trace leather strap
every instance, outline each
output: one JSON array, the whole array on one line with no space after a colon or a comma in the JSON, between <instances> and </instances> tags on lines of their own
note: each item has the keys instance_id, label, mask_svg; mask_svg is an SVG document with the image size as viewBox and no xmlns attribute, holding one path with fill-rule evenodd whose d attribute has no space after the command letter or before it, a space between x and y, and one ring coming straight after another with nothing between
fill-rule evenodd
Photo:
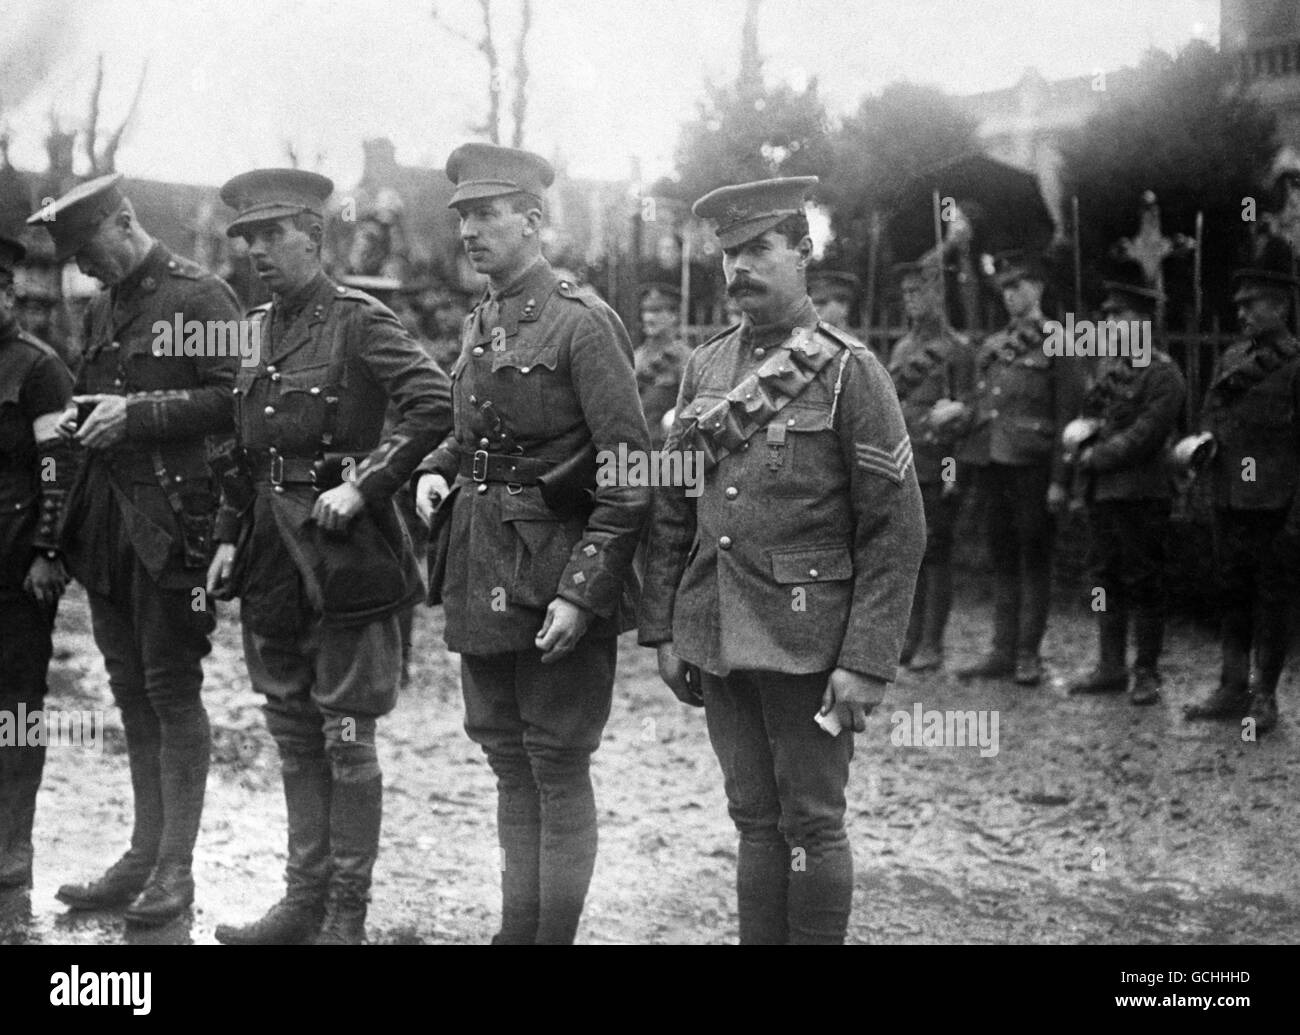
<instances>
[{"instance_id":1,"label":"leather strap","mask_svg":"<svg viewBox=\"0 0 1300 1035\"><path fill-rule=\"evenodd\" d=\"M462 453L459 462L459 474L478 482L496 482L520 485L533 485L538 483L541 477L556 466L555 462L534 458L492 453L482 450L471 453Z\"/></svg>"}]
</instances>

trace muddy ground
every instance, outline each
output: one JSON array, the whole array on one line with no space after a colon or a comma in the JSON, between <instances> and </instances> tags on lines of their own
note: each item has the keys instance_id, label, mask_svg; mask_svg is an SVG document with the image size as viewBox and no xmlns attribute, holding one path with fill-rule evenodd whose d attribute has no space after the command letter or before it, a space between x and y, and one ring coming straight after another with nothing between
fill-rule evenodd
<instances>
[{"instance_id":1,"label":"muddy ground","mask_svg":"<svg viewBox=\"0 0 1300 1035\"><path fill-rule=\"evenodd\" d=\"M1063 684L1089 662L1095 635L1087 613L1056 612L1045 645L1051 683L1032 691L1004 683L960 684L950 676L902 677L859 737L848 803L857 872L850 940L859 943L1195 943L1300 941L1300 867L1295 849L1300 824L1300 706L1289 670L1281 689L1282 724L1257 743L1244 742L1236 724L1185 724L1179 708L1214 679L1217 660L1212 634L1202 627L1175 623L1168 638L1166 699L1155 708L1135 709L1121 697L1068 698ZM94 876L125 849L130 831L130 791L121 730L90 635L84 594L73 588L61 609L50 705L106 709L104 751L51 750L37 815L36 882L30 897L10 894L0 905L0 941L48 943L211 943L217 922L251 919L280 896L284 857L284 815L276 756L242 665L233 610L224 613L207 671L206 699L214 727L214 762L196 860L197 898L193 916L151 933L125 929L118 913L68 914L52 895L60 882ZM590 943L725 943L736 939L733 886L735 841L701 714L680 706L655 676L653 654L627 638L623 645L612 716L593 768L601 817L601 852L579 940ZM371 941L386 943L483 943L494 932L498 905L493 779L479 751L462 733L457 661L441 646L441 613L422 609L417 620L414 678L395 712L380 725L387 810L369 924ZM891 742L893 711L924 709L996 709L999 753L983 758L978 748L902 747ZM981 582L969 577L959 595L949 640L949 669L971 659L985 644L988 610Z\"/></svg>"}]
</instances>

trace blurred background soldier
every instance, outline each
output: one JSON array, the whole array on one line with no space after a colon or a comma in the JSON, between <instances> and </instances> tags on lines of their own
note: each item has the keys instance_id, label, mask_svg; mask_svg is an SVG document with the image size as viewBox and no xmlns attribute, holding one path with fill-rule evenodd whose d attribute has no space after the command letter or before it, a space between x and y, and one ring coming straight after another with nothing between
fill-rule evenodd
<instances>
[{"instance_id":1,"label":"blurred background soldier","mask_svg":"<svg viewBox=\"0 0 1300 1035\"><path fill-rule=\"evenodd\" d=\"M1209 480L1214 503L1216 562L1220 582L1222 665L1219 686L1205 698L1185 708L1188 719L1252 717L1256 733L1270 730L1277 721L1276 688L1287 655L1300 557L1300 343L1287 331L1290 300L1295 287L1290 250L1274 237L1254 264L1233 274L1238 323L1246 339L1228 347L1207 393L1202 414L1202 430L1213 436L1204 476Z\"/></svg>"},{"instance_id":2,"label":"blurred background soldier","mask_svg":"<svg viewBox=\"0 0 1300 1035\"><path fill-rule=\"evenodd\" d=\"M1159 700L1160 680L1158 664L1163 642L1165 545L1168 537L1172 488L1167 455L1185 401L1186 389L1182 374L1165 351L1154 343L1147 366L1135 366L1129 356L1103 357L1083 401L1082 419L1067 426L1065 448L1077 454L1077 466L1083 474L1090 529L1089 564L1094 593L1101 592L1100 606L1094 603L1098 621L1099 651L1096 667L1068 687L1071 694L1121 692L1130 688L1127 666L1127 630L1131 614L1136 650L1130 701L1143 706ZM1162 295L1147 284L1137 266L1124 270L1124 279L1105 281L1104 318L1133 332L1153 323ZM1085 437L1081 443L1071 442L1070 427Z\"/></svg>"},{"instance_id":3,"label":"blurred background soldier","mask_svg":"<svg viewBox=\"0 0 1300 1035\"><path fill-rule=\"evenodd\" d=\"M169 328L196 320L206 328L240 317L234 296L223 282L195 263L174 255L140 225L131 202L119 191L120 173L82 183L27 220L51 233L60 263L74 257L80 270L105 285L88 310L74 401L67 423L87 455L68 498L64 545L71 572L87 589L96 644L101 651L126 734L134 802L134 827L129 851L101 877L85 885L63 885L57 897L76 910L129 905L127 920L156 925L179 916L193 902L192 853L199 829L210 756L210 727L200 694L216 613L197 597L210 556L216 493L208 463L207 437L231 430L231 395L239 355L193 355L155 351L157 321Z\"/></svg>"},{"instance_id":4,"label":"blurred background soldier","mask_svg":"<svg viewBox=\"0 0 1300 1035\"><path fill-rule=\"evenodd\" d=\"M854 859L843 819L855 735L894 679L923 545L923 512L904 421L887 374L865 346L820 320L807 293L805 272L812 249L804 200L816 177L791 177L719 188L694 203L694 214L716 220L728 292L744 309L742 324L715 337L691 354L668 447L707 456L701 495L665 485L655 495L638 641L657 649L659 674L681 702L703 709L739 840L736 882L741 944L837 944L844 940L851 910Z\"/></svg>"},{"instance_id":5,"label":"blurred background soldier","mask_svg":"<svg viewBox=\"0 0 1300 1035\"><path fill-rule=\"evenodd\" d=\"M14 313L24 330L48 344L66 364L71 360L57 316L61 300L60 280L61 268L47 259L29 252L26 258L15 266L13 273Z\"/></svg>"},{"instance_id":6,"label":"blurred background soldier","mask_svg":"<svg viewBox=\"0 0 1300 1035\"><path fill-rule=\"evenodd\" d=\"M967 338L950 328L943 310L938 264L906 263L895 266L910 330L894 347L889 367L913 447L914 460L925 509L927 544L901 659L912 671L928 671L942 666L944 633L951 607L953 587L952 558L953 536L961 499L955 449L969 423L969 404L974 388L974 349Z\"/></svg>"},{"instance_id":7,"label":"blurred background soldier","mask_svg":"<svg viewBox=\"0 0 1300 1035\"><path fill-rule=\"evenodd\" d=\"M219 925L215 936L225 944L282 944L314 939L318 945L363 943L368 895L380 837L383 785L376 746L376 721L394 707L400 676L400 611L423 595L419 571L391 497L450 426L447 379L384 306L364 292L333 283L320 268L324 204L334 186L325 176L287 168L242 173L222 186L221 198L238 213L225 232L245 239L256 270L272 293L272 303L254 310L262 346L259 365L241 368L236 397L241 466L226 483L208 584L210 593L240 596L244 652L253 688L265 697L266 723L280 753L288 823L287 894L260 919L246 926ZM381 429L390 403L397 415L386 438Z\"/></svg>"},{"instance_id":8,"label":"blurred background soldier","mask_svg":"<svg viewBox=\"0 0 1300 1035\"><path fill-rule=\"evenodd\" d=\"M488 275L488 289L465 327L464 347L453 371L455 431L422 465L416 505L449 525L445 564L431 564L430 593L444 604L446 647L460 654L467 734L482 747L498 780L498 830L501 850L502 921L494 943L565 944L575 938L597 855L597 814L589 767L609 715L619 634L635 624L630 566L649 502L649 488L625 485L625 477L597 481L597 452L645 452L649 439L637 395L631 344L619 317L592 292L558 276L541 252L542 196L555 175L542 157L516 149L473 143L458 148L446 162L466 253L475 270Z\"/></svg>"},{"instance_id":9,"label":"blurred background soldier","mask_svg":"<svg viewBox=\"0 0 1300 1035\"><path fill-rule=\"evenodd\" d=\"M850 329L851 312L859 294L860 286L858 278L849 272L822 269L810 272L808 276L808 291L820 319L833 326L845 330Z\"/></svg>"},{"instance_id":10,"label":"blurred background soldier","mask_svg":"<svg viewBox=\"0 0 1300 1035\"><path fill-rule=\"evenodd\" d=\"M658 449L664 441L667 431L664 422L674 407L683 370L691 351L681 335L680 326L681 293L675 287L653 284L643 287L640 297L642 341L635 354L635 368L638 390L651 439L652 448Z\"/></svg>"},{"instance_id":11,"label":"blurred background soldier","mask_svg":"<svg viewBox=\"0 0 1300 1035\"><path fill-rule=\"evenodd\" d=\"M72 478L75 455L57 431L71 396L72 376L53 350L19 326L15 313L13 273L26 251L20 242L0 236L0 712L20 728L27 728L18 711L40 713L46 692L46 677L52 653L52 629L58 602L68 580L61 558L58 524L65 492ZM44 744L9 745L0 746L0 889L27 886L32 878L32 827L46 749Z\"/></svg>"},{"instance_id":12,"label":"blurred background soldier","mask_svg":"<svg viewBox=\"0 0 1300 1035\"><path fill-rule=\"evenodd\" d=\"M991 650L977 663L958 672L959 677L1014 678L1019 685L1037 686L1044 675L1039 651L1049 615L1054 516L1065 508L1068 474L1059 440L1065 425L1079 414L1085 380L1083 358L1046 356L1043 344L1046 336L1041 305L1045 276L1040 263L1019 252L999 256L996 278L1010 319L1007 328L988 337L978 352L973 426L958 459L974 467L976 490L981 495L995 582L994 624Z\"/></svg>"}]
</instances>

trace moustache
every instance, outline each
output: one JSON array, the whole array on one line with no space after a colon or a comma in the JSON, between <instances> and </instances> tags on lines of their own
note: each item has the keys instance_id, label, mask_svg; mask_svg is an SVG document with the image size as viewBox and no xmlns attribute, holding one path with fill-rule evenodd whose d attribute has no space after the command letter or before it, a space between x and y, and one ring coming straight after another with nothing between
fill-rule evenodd
<instances>
[{"instance_id":1,"label":"moustache","mask_svg":"<svg viewBox=\"0 0 1300 1035\"><path fill-rule=\"evenodd\" d=\"M745 277L737 277L732 283L727 286L727 295L734 296L743 290L749 290L758 293L762 293L767 290L760 284Z\"/></svg>"}]
</instances>

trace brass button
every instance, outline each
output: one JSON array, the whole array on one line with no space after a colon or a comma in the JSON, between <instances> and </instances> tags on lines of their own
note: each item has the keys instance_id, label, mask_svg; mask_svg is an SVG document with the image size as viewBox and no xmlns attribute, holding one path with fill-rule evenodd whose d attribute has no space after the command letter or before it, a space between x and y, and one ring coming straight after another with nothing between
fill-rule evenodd
<instances>
[{"instance_id":1,"label":"brass button","mask_svg":"<svg viewBox=\"0 0 1300 1035\"><path fill-rule=\"evenodd\" d=\"M996 396L1001 394L1001 390L1000 386L992 388L992 394Z\"/></svg>"},{"instance_id":2,"label":"brass button","mask_svg":"<svg viewBox=\"0 0 1300 1035\"><path fill-rule=\"evenodd\" d=\"M276 413L275 407L271 405L267 405L264 409L264 413L267 417L272 416Z\"/></svg>"},{"instance_id":3,"label":"brass button","mask_svg":"<svg viewBox=\"0 0 1300 1035\"><path fill-rule=\"evenodd\" d=\"M119 350L121 347L121 343L117 341L111 342L111 349L115 350Z\"/></svg>"},{"instance_id":4,"label":"brass button","mask_svg":"<svg viewBox=\"0 0 1300 1035\"><path fill-rule=\"evenodd\" d=\"M272 373L270 378L272 382L279 382L281 379L281 374L277 372Z\"/></svg>"},{"instance_id":5,"label":"brass button","mask_svg":"<svg viewBox=\"0 0 1300 1035\"><path fill-rule=\"evenodd\" d=\"M321 390L318 386L314 386L309 389L309 394L313 396L317 396L321 394Z\"/></svg>"},{"instance_id":6,"label":"brass button","mask_svg":"<svg viewBox=\"0 0 1300 1035\"><path fill-rule=\"evenodd\" d=\"M113 384L117 387L122 387L124 382L122 378L116 378Z\"/></svg>"},{"instance_id":7,"label":"brass button","mask_svg":"<svg viewBox=\"0 0 1300 1035\"><path fill-rule=\"evenodd\" d=\"M484 348L481 346L477 346L473 348L472 353L475 356L480 356L484 354Z\"/></svg>"},{"instance_id":8,"label":"brass button","mask_svg":"<svg viewBox=\"0 0 1300 1035\"><path fill-rule=\"evenodd\" d=\"M990 418L998 418L998 410L994 409L990 411Z\"/></svg>"},{"instance_id":9,"label":"brass button","mask_svg":"<svg viewBox=\"0 0 1300 1035\"><path fill-rule=\"evenodd\" d=\"M747 451L750 446L750 441L745 441L742 446L742 450Z\"/></svg>"},{"instance_id":10,"label":"brass button","mask_svg":"<svg viewBox=\"0 0 1300 1035\"><path fill-rule=\"evenodd\" d=\"M761 347L756 347L753 351L755 357L761 357L765 355L765 349Z\"/></svg>"},{"instance_id":11,"label":"brass button","mask_svg":"<svg viewBox=\"0 0 1300 1035\"><path fill-rule=\"evenodd\" d=\"M814 568L810 568L808 573L811 578L817 578L819 574L818 569Z\"/></svg>"},{"instance_id":12,"label":"brass button","mask_svg":"<svg viewBox=\"0 0 1300 1035\"><path fill-rule=\"evenodd\" d=\"M520 368L521 374L525 374L529 373L530 367L528 366L524 366Z\"/></svg>"},{"instance_id":13,"label":"brass button","mask_svg":"<svg viewBox=\"0 0 1300 1035\"><path fill-rule=\"evenodd\" d=\"M267 368L267 372L273 375L277 373L277 368L275 364L270 364Z\"/></svg>"},{"instance_id":14,"label":"brass button","mask_svg":"<svg viewBox=\"0 0 1300 1035\"><path fill-rule=\"evenodd\" d=\"M469 397L470 404L477 404L477 399L476 395L472 394Z\"/></svg>"},{"instance_id":15,"label":"brass button","mask_svg":"<svg viewBox=\"0 0 1300 1035\"><path fill-rule=\"evenodd\" d=\"M720 549L725 550L729 550L732 545L732 539L728 536L725 535L720 537L718 543Z\"/></svg>"},{"instance_id":16,"label":"brass button","mask_svg":"<svg viewBox=\"0 0 1300 1035\"><path fill-rule=\"evenodd\" d=\"M487 449L491 444L489 439L485 437L480 439L479 444L480 449Z\"/></svg>"},{"instance_id":17,"label":"brass button","mask_svg":"<svg viewBox=\"0 0 1300 1035\"><path fill-rule=\"evenodd\" d=\"M796 422L795 418L792 417L787 420L786 424L791 427L795 426Z\"/></svg>"},{"instance_id":18,"label":"brass button","mask_svg":"<svg viewBox=\"0 0 1300 1035\"><path fill-rule=\"evenodd\" d=\"M273 486L273 491L277 493L281 493L281 494L285 491L282 485L278 485Z\"/></svg>"},{"instance_id":19,"label":"brass button","mask_svg":"<svg viewBox=\"0 0 1300 1035\"><path fill-rule=\"evenodd\" d=\"M725 495L727 499L735 499L738 495L738 489L733 486L726 488Z\"/></svg>"},{"instance_id":20,"label":"brass button","mask_svg":"<svg viewBox=\"0 0 1300 1035\"><path fill-rule=\"evenodd\" d=\"M478 487L477 491L481 494L486 493L488 487L487 483L481 483Z\"/></svg>"}]
</instances>

